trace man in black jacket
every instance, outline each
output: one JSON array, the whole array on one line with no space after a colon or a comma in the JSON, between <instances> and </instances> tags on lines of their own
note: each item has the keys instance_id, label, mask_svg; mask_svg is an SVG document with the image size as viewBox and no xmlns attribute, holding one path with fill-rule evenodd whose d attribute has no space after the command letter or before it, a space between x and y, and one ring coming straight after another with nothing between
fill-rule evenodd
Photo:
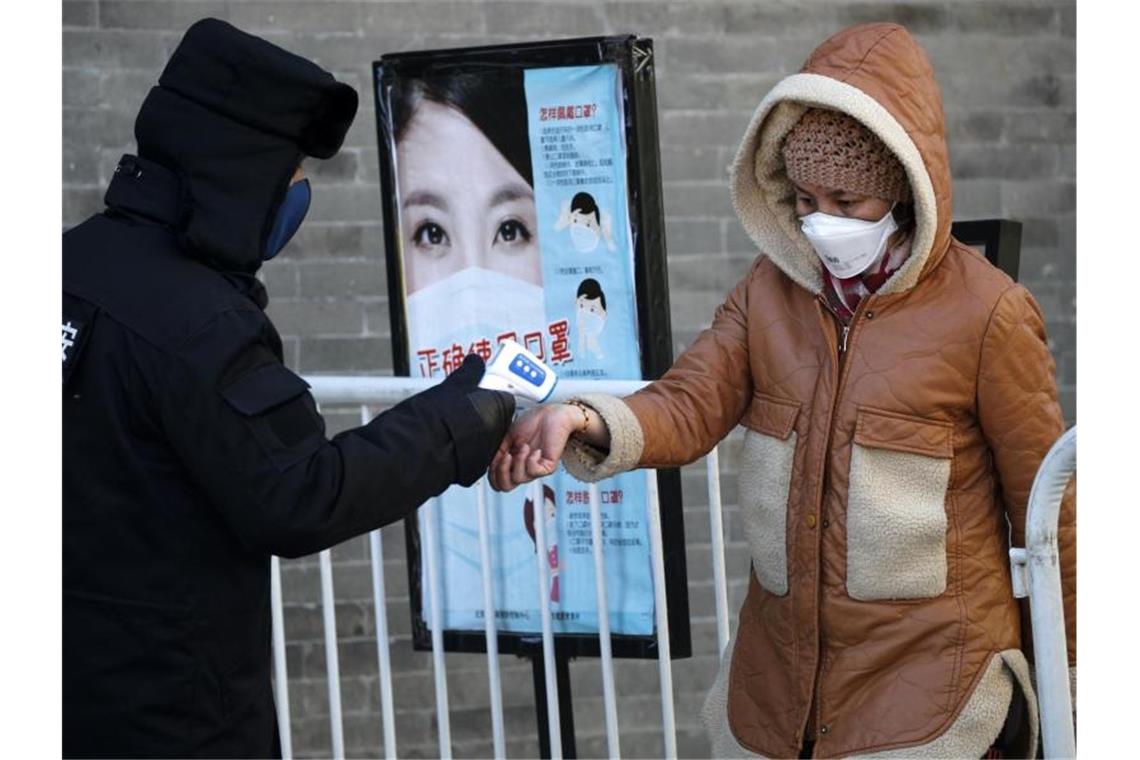
<instances>
[{"instance_id":1,"label":"man in black jacket","mask_svg":"<svg viewBox=\"0 0 1140 760\"><path fill-rule=\"evenodd\" d=\"M264 313L266 293L253 274L289 239L308 206L308 183L298 182L303 157L329 158L337 152L357 110L357 93L314 64L212 18L191 26L139 111L135 129L139 156L124 156L106 193L106 210L63 235L63 747L65 756L274 756L280 753L270 678L269 556L304 556L399 519L455 481L469 486L484 472L514 412L511 396L477 389L483 363L474 356L441 384L330 440L304 381L283 365L280 337Z\"/></svg>"}]
</instances>

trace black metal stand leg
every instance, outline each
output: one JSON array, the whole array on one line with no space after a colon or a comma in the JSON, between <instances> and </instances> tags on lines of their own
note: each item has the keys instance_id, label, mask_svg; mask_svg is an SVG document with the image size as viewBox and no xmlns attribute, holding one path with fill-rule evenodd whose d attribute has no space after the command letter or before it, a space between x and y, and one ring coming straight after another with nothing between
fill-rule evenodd
<instances>
[{"instance_id":1,"label":"black metal stand leg","mask_svg":"<svg viewBox=\"0 0 1140 760\"><path fill-rule=\"evenodd\" d=\"M568 657L556 657L556 676L559 706L562 750L562 756L568 760L577 758L574 730L573 711ZM540 758L548 758L552 756L549 739L549 713L546 692L544 663L541 652L531 656L540 754Z\"/></svg>"}]
</instances>

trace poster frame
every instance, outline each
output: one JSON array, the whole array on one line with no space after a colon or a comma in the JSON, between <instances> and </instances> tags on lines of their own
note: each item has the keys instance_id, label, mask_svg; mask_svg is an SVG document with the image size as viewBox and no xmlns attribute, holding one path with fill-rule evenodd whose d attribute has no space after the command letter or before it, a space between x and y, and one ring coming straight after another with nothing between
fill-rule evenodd
<instances>
[{"instance_id":1,"label":"poster frame","mask_svg":"<svg viewBox=\"0 0 1140 760\"><path fill-rule=\"evenodd\" d=\"M647 380L659 378L673 362L655 83L653 40L628 34L386 54L372 64L372 89L374 98L393 363L396 376L411 375L399 239L395 168L389 149L389 120L381 89L398 76L415 77L428 73L512 65L530 68L616 64L620 72L624 99L629 215L634 251L634 274L642 375ZM680 470L666 469L657 472L671 659L688 658L692 652ZM413 648L422 652L431 650L431 634L424 619L418 523L415 514L404 520ZM612 656L619 658L658 659L657 629L650 635L611 635ZM600 657L598 634L555 633L555 651L559 657ZM541 633L497 632L499 653L531 656L541 649ZM482 630L443 630L444 651L486 652L486 637Z\"/></svg>"}]
</instances>

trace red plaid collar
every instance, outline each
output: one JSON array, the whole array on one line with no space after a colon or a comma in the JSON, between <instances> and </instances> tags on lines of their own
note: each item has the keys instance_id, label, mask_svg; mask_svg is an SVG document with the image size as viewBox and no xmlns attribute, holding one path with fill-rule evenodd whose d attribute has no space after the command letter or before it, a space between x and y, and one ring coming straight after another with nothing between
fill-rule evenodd
<instances>
[{"instance_id":1,"label":"red plaid collar","mask_svg":"<svg viewBox=\"0 0 1140 760\"><path fill-rule=\"evenodd\" d=\"M884 252L877 261L861 274L850 278L835 278L825 266L821 266L825 286L824 293L827 302L845 324L850 321L862 300L868 295L877 292L894 273L898 271L909 256L911 248L912 236L908 236L893 247Z\"/></svg>"}]
</instances>

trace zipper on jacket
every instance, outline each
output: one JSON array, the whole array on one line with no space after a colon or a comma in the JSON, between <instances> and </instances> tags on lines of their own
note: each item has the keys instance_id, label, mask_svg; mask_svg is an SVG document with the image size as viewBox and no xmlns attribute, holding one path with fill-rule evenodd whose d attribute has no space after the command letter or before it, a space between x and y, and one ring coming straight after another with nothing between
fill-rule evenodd
<instances>
[{"instance_id":1,"label":"zipper on jacket","mask_svg":"<svg viewBox=\"0 0 1140 760\"><path fill-rule=\"evenodd\" d=\"M844 324L843 321L827 302L822 294L818 296L825 309L836 321L841 329L837 342L838 346L838 374L829 417L827 440L824 451L826 456L830 449L834 431L835 419L847 375L846 355L851 334L862 314L870 296L863 299L848 323ZM812 721L815 730L810 739L817 742L824 726L821 713L820 690L824 660L824 638L822 634L821 614L822 602L822 553L823 531L817 533L817 555L816 560L818 604L816 614L818 648L812 696L812 703L814 707L814 721L809 720L813 711L811 705L800 732L807 739L806 732L807 724ZM821 513L830 481L827 467L825 467L818 502Z\"/></svg>"}]
</instances>

